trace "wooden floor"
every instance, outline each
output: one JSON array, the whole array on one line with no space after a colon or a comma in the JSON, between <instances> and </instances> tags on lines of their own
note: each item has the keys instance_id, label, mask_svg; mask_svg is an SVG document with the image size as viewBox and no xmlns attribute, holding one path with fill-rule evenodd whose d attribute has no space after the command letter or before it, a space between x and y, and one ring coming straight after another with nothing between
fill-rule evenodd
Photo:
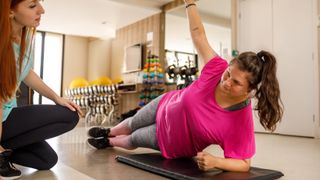
<instances>
[{"instance_id":1,"label":"wooden floor","mask_svg":"<svg viewBox=\"0 0 320 180\"><path fill-rule=\"evenodd\" d=\"M86 134L88 128L84 127L82 120L75 129L61 136L48 140L48 141L56 151L59 157L59 161L55 167L48 171L37 171L33 169L19 166L16 166L23 171L22 179L43 180L90 180L94 179L103 180L137 180L135 179L144 180L157 180L166 179L164 177L149 173L118 162L114 159L118 155L133 153L137 153L156 152L152 150L141 148L133 151L129 151L118 148L113 148L102 150L94 150L86 144L87 135ZM252 166L282 171L285 175L281 180L320 180L320 140L318 139L293 137L285 136L262 134L256 134L257 148L257 152L252 162ZM215 146L211 146L205 150L222 157L222 151Z\"/></svg>"}]
</instances>

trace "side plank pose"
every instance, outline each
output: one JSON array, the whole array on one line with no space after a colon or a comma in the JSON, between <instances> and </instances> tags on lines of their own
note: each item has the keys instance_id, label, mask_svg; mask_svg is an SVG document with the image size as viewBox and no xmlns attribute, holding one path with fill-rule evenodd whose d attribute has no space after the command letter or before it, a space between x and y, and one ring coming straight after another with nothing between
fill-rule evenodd
<instances>
[{"instance_id":1,"label":"side plank pose","mask_svg":"<svg viewBox=\"0 0 320 180\"><path fill-rule=\"evenodd\" d=\"M182 157L195 157L199 168L205 171L216 168L228 171L247 172L250 168L250 162L255 153L255 141L251 98L256 98L257 102L255 108L260 118L260 122L265 129L272 131L276 130L276 125L281 119L283 112L280 96L279 85L276 75L276 58L268 52L262 50L258 53L250 52L245 52L231 60L229 64L216 53L210 46L194 0L185 0L185 6L189 22L189 26L193 42L200 57L206 63L199 78L186 88L169 92L157 98L145 106L133 116L123 121L114 127L106 129L101 127L90 128L88 144L98 149L115 146L130 149L145 147L159 150L164 157L170 159ZM224 158L217 157L202 150L212 144L217 144L224 150Z\"/></svg>"},{"instance_id":2,"label":"side plank pose","mask_svg":"<svg viewBox=\"0 0 320 180\"><path fill-rule=\"evenodd\" d=\"M40 170L47 170L53 167L56 163L58 158L56 153L45 140L57 136L74 128L78 122L79 118L77 111L81 113L80 108L75 104L59 96L42 81L38 75L32 70L33 62L34 41L35 29L39 24L41 16L45 11L38 0L0 0L0 32L1 36L0 41L0 119L0 179L13 179L21 177L21 171L15 168L12 163L34 168ZM58 105L34 105L21 107L17 107L16 99L15 95L21 82L21 81L42 95L54 101Z\"/></svg>"}]
</instances>

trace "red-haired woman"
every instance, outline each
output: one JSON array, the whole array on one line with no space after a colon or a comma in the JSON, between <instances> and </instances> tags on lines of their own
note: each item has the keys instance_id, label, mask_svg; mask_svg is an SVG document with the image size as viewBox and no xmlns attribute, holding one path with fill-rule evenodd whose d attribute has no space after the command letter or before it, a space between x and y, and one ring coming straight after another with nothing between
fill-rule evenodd
<instances>
[{"instance_id":1,"label":"red-haired woman","mask_svg":"<svg viewBox=\"0 0 320 180\"><path fill-rule=\"evenodd\" d=\"M1 0L0 3L0 86L0 134L1 138L0 145L0 179L13 179L21 176L21 172L12 165L12 163L34 168L40 170L45 170L49 169L55 165L58 158L55 152L45 140L57 136L74 128L78 122L79 118L77 111L81 113L79 107L75 104L59 96L42 81L39 77L32 69L33 64L34 38L35 28L39 25L44 9L38 0ZM54 101L58 105L44 105L17 107L16 99L15 95L21 81L42 95Z\"/></svg>"}]
</instances>

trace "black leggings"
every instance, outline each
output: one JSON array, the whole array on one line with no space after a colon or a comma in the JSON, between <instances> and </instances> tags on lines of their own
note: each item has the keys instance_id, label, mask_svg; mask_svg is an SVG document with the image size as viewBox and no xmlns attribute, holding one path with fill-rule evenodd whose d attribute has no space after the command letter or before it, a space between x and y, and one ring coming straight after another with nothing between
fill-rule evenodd
<instances>
[{"instance_id":1,"label":"black leggings","mask_svg":"<svg viewBox=\"0 0 320 180\"><path fill-rule=\"evenodd\" d=\"M77 124L79 120L79 117L77 113L70 110L68 108L57 105L34 105L28 106L14 108L9 115L6 121L3 122L1 145L6 149L12 149L13 151L11 159L11 162L40 170L47 170L53 167L57 162L58 158L56 153L45 140L62 134L74 128Z\"/></svg>"}]
</instances>

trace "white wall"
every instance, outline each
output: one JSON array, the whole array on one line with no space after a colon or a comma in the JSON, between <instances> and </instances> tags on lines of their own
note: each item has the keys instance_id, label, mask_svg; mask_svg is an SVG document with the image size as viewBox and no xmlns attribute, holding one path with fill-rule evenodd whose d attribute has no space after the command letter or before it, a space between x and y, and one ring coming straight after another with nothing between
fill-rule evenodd
<instances>
[{"instance_id":1,"label":"white wall","mask_svg":"<svg viewBox=\"0 0 320 180\"><path fill-rule=\"evenodd\" d=\"M65 89L69 87L69 85L73 79L78 77L82 77L87 79L88 75L88 52L89 42L87 37L70 36L69 35L65 37L64 59L63 85L63 93Z\"/></svg>"},{"instance_id":2,"label":"white wall","mask_svg":"<svg viewBox=\"0 0 320 180\"><path fill-rule=\"evenodd\" d=\"M277 129L276 133L291 135L317 137L315 131L319 118L318 93L319 95L318 84L319 75L316 48L316 27L314 23L316 17L315 8L315 0L253 0L249 1L240 1L239 7L240 13L238 34L239 36L239 52L250 50L257 52L262 49L270 51L274 54L277 59L278 69L277 74L280 85L281 96L284 106L284 113L282 120ZM258 122L256 117L255 130L259 132L264 132Z\"/></svg>"},{"instance_id":3,"label":"white wall","mask_svg":"<svg viewBox=\"0 0 320 180\"><path fill-rule=\"evenodd\" d=\"M63 87L63 91L69 87L69 85L73 79L80 77L84 78L90 81L102 76L110 76L111 52L111 39L107 40L91 39L87 37L73 36L67 35L65 39L64 58L64 66Z\"/></svg>"},{"instance_id":4,"label":"white wall","mask_svg":"<svg viewBox=\"0 0 320 180\"><path fill-rule=\"evenodd\" d=\"M106 76L110 77L111 55L111 39L106 40L94 39L90 40L89 44L88 53L88 80L91 81L102 76Z\"/></svg>"}]
</instances>

